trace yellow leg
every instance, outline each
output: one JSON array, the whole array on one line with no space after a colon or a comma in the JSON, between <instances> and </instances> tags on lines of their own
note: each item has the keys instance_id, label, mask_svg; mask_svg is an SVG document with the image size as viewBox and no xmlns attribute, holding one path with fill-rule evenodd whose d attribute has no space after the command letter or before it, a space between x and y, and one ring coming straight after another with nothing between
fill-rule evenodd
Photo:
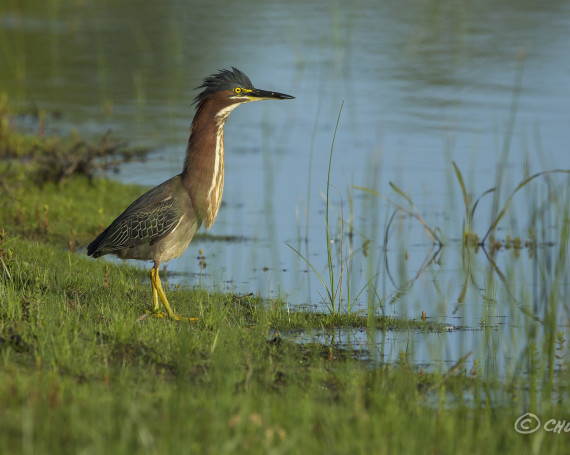
<instances>
[{"instance_id":1,"label":"yellow leg","mask_svg":"<svg viewBox=\"0 0 570 455\"><path fill-rule=\"evenodd\" d=\"M150 272L150 278L152 287L153 301L153 309L156 313L159 309L158 296L158 293L155 286L154 278L155 274L155 270L153 266Z\"/></svg>"},{"instance_id":2,"label":"yellow leg","mask_svg":"<svg viewBox=\"0 0 570 455\"><path fill-rule=\"evenodd\" d=\"M151 271L151 281L153 288L153 295L154 311L158 310L158 296L160 297L168 315L170 318L175 319L175 315L170 306L167 299L161 284L158 267L154 268Z\"/></svg>"},{"instance_id":3,"label":"yellow leg","mask_svg":"<svg viewBox=\"0 0 570 455\"><path fill-rule=\"evenodd\" d=\"M158 267L152 267L150 274L153 296L153 307L158 316L163 317L159 311L159 307L158 298L159 296L166 310L167 314L170 318L178 321L182 320L188 322L196 321L199 318L194 318L182 317L174 313L169 304L164 291L162 287L161 282L158 271Z\"/></svg>"}]
</instances>

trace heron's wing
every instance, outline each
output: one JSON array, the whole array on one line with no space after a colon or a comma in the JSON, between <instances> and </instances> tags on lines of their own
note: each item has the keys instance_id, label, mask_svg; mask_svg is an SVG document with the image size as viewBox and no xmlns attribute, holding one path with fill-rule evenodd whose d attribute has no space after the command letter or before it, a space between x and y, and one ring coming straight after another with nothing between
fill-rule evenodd
<instances>
[{"instance_id":1,"label":"heron's wing","mask_svg":"<svg viewBox=\"0 0 570 455\"><path fill-rule=\"evenodd\" d=\"M111 225L104 242L104 249L118 250L148 243L152 244L159 240L171 232L179 223L183 214L172 196L169 196L163 200L150 202L139 207L130 207L118 218Z\"/></svg>"},{"instance_id":2,"label":"heron's wing","mask_svg":"<svg viewBox=\"0 0 570 455\"><path fill-rule=\"evenodd\" d=\"M174 230L181 220L183 216L182 202L175 196L179 178L174 177L144 194L135 201L104 231L88 246L88 254L97 257L107 254L115 254L122 250L145 244L153 244Z\"/></svg>"}]
</instances>

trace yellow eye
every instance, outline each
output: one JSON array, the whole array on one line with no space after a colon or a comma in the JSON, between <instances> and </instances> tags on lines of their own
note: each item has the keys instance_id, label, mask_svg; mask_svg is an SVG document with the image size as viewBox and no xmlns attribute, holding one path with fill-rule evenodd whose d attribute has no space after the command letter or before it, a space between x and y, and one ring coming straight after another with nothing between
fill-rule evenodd
<instances>
[{"instance_id":1,"label":"yellow eye","mask_svg":"<svg viewBox=\"0 0 570 455\"><path fill-rule=\"evenodd\" d=\"M235 93L237 94L241 93L242 89L240 87L236 87L234 90Z\"/></svg>"}]
</instances>

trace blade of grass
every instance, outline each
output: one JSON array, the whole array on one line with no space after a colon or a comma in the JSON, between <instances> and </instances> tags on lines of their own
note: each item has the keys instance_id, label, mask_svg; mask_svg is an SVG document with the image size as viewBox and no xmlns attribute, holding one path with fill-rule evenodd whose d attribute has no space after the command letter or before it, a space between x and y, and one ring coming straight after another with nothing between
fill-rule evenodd
<instances>
[{"instance_id":1,"label":"blade of grass","mask_svg":"<svg viewBox=\"0 0 570 455\"><path fill-rule=\"evenodd\" d=\"M495 191L497 189L494 187L489 189L483 193L478 197L471 210L470 216L472 221L474 218L475 211L481 199L485 196Z\"/></svg>"},{"instance_id":2,"label":"blade of grass","mask_svg":"<svg viewBox=\"0 0 570 455\"><path fill-rule=\"evenodd\" d=\"M392 182L389 182L390 187L405 199L406 199L411 206L415 206L414 205L410 197L407 195Z\"/></svg>"},{"instance_id":3,"label":"blade of grass","mask_svg":"<svg viewBox=\"0 0 570 455\"><path fill-rule=\"evenodd\" d=\"M323 285L323 286L327 292L327 296L329 300L330 301L332 297L330 291L325 282L319 273L309 260L301 253L296 249L292 246L290 244L286 243L286 245L294 251L297 255L303 259L306 263L315 273Z\"/></svg>"},{"instance_id":4,"label":"blade of grass","mask_svg":"<svg viewBox=\"0 0 570 455\"><path fill-rule=\"evenodd\" d=\"M556 170L549 170L540 172L528 177L521 182L510 195L497 216L491 224L487 232L483 238L481 243L485 243L486 239L495 228L506 213L512 202L512 200L516 193L530 182L536 178L542 176L557 173L563 173L570 174L570 170L554 169Z\"/></svg>"},{"instance_id":5,"label":"blade of grass","mask_svg":"<svg viewBox=\"0 0 570 455\"><path fill-rule=\"evenodd\" d=\"M329 270L330 288L331 302L334 313L335 309L335 301L336 303L334 276L334 270L332 256L332 251L329 226L329 207L330 177L332 165L332 158L336 136L344 103L344 99L342 100L336 124L330 151L327 180L326 203L326 230L327 252L328 266Z\"/></svg>"},{"instance_id":6,"label":"blade of grass","mask_svg":"<svg viewBox=\"0 0 570 455\"><path fill-rule=\"evenodd\" d=\"M419 223L423 226L431 240L442 246L443 243L435 231L430 228L425 222L417 210L417 208L411 203L416 212L411 211L394 202L385 196L383 194L369 188L353 185L353 188L375 195L383 199L398 209L411 216L417 219ZM411 200L400 190L391 183L390 184L400 195L410 202Z\"/></svg>"},{"instance_id":7,"label":"blade of grass","mask_svg":"<svg viewBox=\"0 0 570 455\"><path fill-rule=\"evenodd\" d=\"M462 191L463 198L466 214L467 233L471 231L471 223L469 207L469 200L468 196L462 175L454 160L451 165L453 165L458 182Z\"/></svg>"}]
</instances>

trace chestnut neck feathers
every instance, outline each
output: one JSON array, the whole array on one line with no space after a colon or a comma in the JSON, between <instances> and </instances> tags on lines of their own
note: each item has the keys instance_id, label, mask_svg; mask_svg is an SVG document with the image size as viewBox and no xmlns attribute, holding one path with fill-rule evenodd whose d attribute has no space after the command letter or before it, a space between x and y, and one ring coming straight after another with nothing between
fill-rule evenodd
<instances>
[{"instance_id":1,"label":"chestnut neck feathers","mask_svg":"<svg viewBox=\"0 0 570 455\"><path fill-rule=\"evenodd\" d=\"M181 175L184 187L192 199L193 207L199 219L205 223L206 228L211 228L217 215L221 203L224 179L224 147L223 128L228 114L241 103L229 98L231 91L220 91L200 101L190 128L190 133L184 167Z\"/></svg>"}]
</instances>

